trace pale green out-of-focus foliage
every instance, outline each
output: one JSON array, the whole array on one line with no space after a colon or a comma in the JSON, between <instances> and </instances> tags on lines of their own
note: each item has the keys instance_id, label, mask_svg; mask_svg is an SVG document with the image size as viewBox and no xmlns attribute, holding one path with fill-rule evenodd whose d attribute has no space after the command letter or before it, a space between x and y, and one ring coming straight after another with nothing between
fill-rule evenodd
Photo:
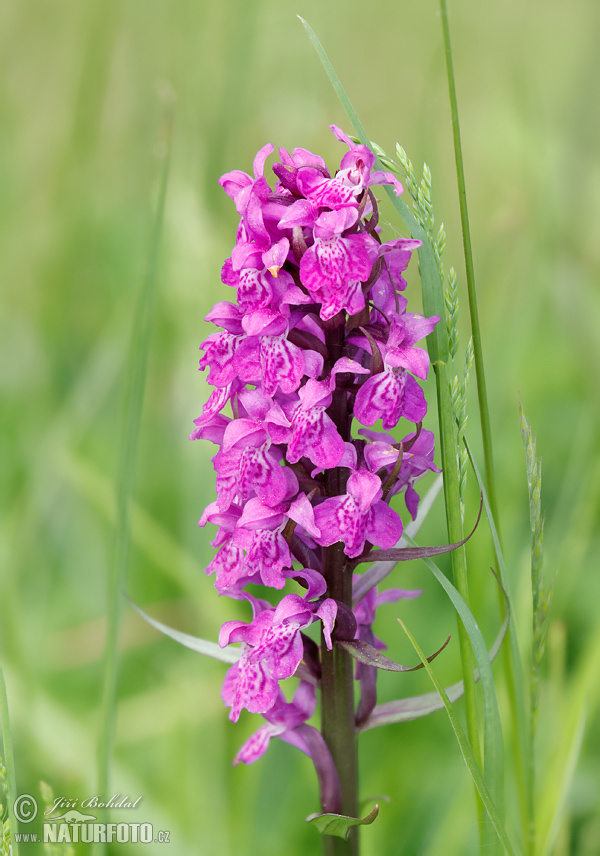
<instances>
[{"instance_id":1,"label":"pale green out-of-focus foliage","mask_svg":"<svg viewBox=\"0 0 600 856\"><path fill-rule=\"evenodd\" d=\"M0 7L0 435L0 655L9 694L18 790L39 796L42 779L59 795L81 799L94 794L106 598L127 350L135 302L147 263L160 169L162 104L175 93L176 115L138 459L127 592L160 622L214 640L221 622L247 613L218 598L203 570L212 555L211 533L196 526L202 510L213 497L212 446L186 439L209 391L197 368L198 346L210 330L202 319L215 301L230 299L219 272L236 234L235 209L216 184L221 173L237 168L251 172L253 154L266 143L314 150L334 168L344 152L327 129L332 122L351 130L295 13L307 19L321 40L370 136L392 154L398 140L419 171L424 160L432 167L434 207L447 232L446 265L457 269L462 343L469 337L449 111L437 2L407 2L203 0L43 0L34 4L5 0ZM451 0L451 21L480 314L497 463L501 529L517 602L527 605L530 552L527 477L519 423L519 391L543 461L544 569L555 582L546 657L541 669L538 726L540 789L566 751L556 735L577 738L586 668L598 647L600 451L600 244L598 237L600 178L598 101L600 6L593 0L476 3ZM184 854L306 854L319 847L318 833L303 820L318 808L315 776L308 761L278 740L253 767L231 769L231 758L258 723L249 713L234 727L219 697L224 665L200 657L158 634L124 604L121 637L122 658L111 783L114 792L144 797L134 819L171 831L171 853ZM389 795L376 822L362 833L364 853L468 854L476 852L477 824L469 781L443 712L429 718L368 733L361 737L362 796ZM588 698L579 762L557 831L556 855L595 856L600 845L600 738L595 690ZM412 562L397 570L391 584L425 591L419 600L402 605L402 618L423 644L434 650L455 627L453 609L425 567ZM482 526L469 545L473 610L489 645L499 626L497 598L489 571L489 537ZM382 678L381 700L430 691L426 673ZM389 605L379 628L396 660L415 659ZM445 684L459 679L455 639L434 666ZM444 543L444 514L435 506L420 537L423 543ZM478 495L471 475L467 486L465 526L477 515ZM467 432L477 455L480 450L473 386ZM407 231L384 204L381 221L387 236ZM419 309L415 269L410 309ZM113 845L110 853L133 853L133 845ZM500 707L508 703L500 680ZM165 853L157 843L144 852Z\"/></svg>"}]
</instances>

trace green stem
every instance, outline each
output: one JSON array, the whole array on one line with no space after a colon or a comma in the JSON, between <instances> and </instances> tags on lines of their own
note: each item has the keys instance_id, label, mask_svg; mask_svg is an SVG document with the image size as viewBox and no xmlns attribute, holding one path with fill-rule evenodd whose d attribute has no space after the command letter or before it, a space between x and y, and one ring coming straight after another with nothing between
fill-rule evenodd
<instances>
[{"instance_id":1,"label":"green stem","mask_svg":"<svg viewBox=\"0 0 600 856\"><path fill-rule=\"evenodd\" d=\"M496 496L491 429L484 368L480 326L478 316L472 248L467 204L467 200L458 111L446 0L440 0L440 4L451 113L461 221L470 316L472 333L476 378L488 496L494 518L498 527L498 508Z\"/></svg>"},{"instance_id":2,"label":"green stem","mask_svg":"<svg viewBox=\"0 0 600 856\"><path fill-rule=\"evenodd\" d=\"M434 364L438 403L442 468L444 475L444 494L449 541L453 543L464 539L459 497L459 481L456 452L456 434L451 405L446 364ZM468 733L471 746L478 763L482 766L482 754L480 740L474 670L475 662L468 634L460 618L458 618L458 631L464 686ZM452 564L454 583L465 603L469 606L469 598L466 554L464 546L452 552Z\"/></svg>"},{"instance_id":3,"label":"green stem","mask_svg":"<svg viewBox=\"0 0 600 856\"><path fill-rule=\"evenodd\" d=\"M491 431L476 294L473 258L471 242L456 90L454 76L448 17L446 0L440 0L440 5L451 110L461 220L476 376L488 497L491 513L499 533L499 520L494 468ZM523 833L527 854L534 854L534 845L532 831L534 808L531 745L520 739L515 741L515 756ZM505 646L504 660L514 733L518 735L521 718L518 708L519 689L515 683L518 678L519 670L515 661L515 654L513 646ZM502 593L498 592L499 600L502 609Z\"/></svg>"},{"instance_id":4,"label":"green stem","mask_svg":"<svg viewBox=\"0 0 600 856\"><path fill-rule=\"evenodd\" d=\"M499 519L494 467L491 428L484 367L480 328L477 305L474 270L460 129L447 6L446 0L440 0L440 6L453 134L460 211L474 358L487 490L492 515L499 532ZM524 838L528 841L532 812L532 791L530 786L527 760L518 748L516 762ZM513 726L513 731L517 734L518 724L517 702L518 692L515 686L516 672L513 652L510 646L506 646L504 657ZM498 595L501 611L503 608L503 595L499 590Z\"/></svg>"}]
</instances>

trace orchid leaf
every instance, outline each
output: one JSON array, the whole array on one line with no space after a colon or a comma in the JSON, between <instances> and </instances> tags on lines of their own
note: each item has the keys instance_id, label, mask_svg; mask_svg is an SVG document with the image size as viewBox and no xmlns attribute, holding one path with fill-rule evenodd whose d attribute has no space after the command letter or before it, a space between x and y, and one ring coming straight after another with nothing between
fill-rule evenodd
<instances>
[{"instance_id":1,"label":"orchid leaf","mask_svg":"<svg viewBox=\"0 0 600 856\"><path fill-rule=\"evenodd\" d=\"M480 520L483 507L483 494L482 496L478 516L472 531L463 539L457 542L445 545L438 545L426 547L418 547L414 546L410 547L371 550L364 555L356 558L349 566L353 568L359 564L376 560L385 561L409 561L419 559L427 559L431 557L454 551L465 544L472 536L477 528Z\"/></svg>"},{"instance_id":2,"label":"orchid leaf","mask_svg":"<svg viewBox=\"0 0 600 856\"><path fill-rule=\"evenodd\" d=\"M313 823L323 835L329 835L347 839L349 832L352 827L371 824L377 818L379 811L379 805L377 804L370 813L363 818L356 818L348 816L336 814L313 814L306 818L307 823Z\"/></svg>"},{"instance_id":3,"label":"orchid leaf","mask_svg":"<svg viewBox=\"0 0 600 856\"><path fill-rule=\"evenodd\" d=\"M363 664L387 671L400 672L408 672L418 670L424 667L422 662L413 667L409 667L399 664L382 654L379 650L369 643L363 640L352 640L350 641L339 641L336 643L342 647L355 659ZM428 658L430 662L437 657L448 644L451 638L449 635L446 640L440 648Z\"/></svg>"},{"instance_id":4,"label":"orchid leaf","mask_svg":"<svg viewBox=\"0 0 600 856\"><path fill-rule=\"evenodd\" d=\"M361 732L391 724L409 721L427 716L443 709L444 705L437 692L430 692L422 695L404 698L377 705L366 720L357 726L357 730ZM462 680L444 689L452 704L464 695L464 684Z\"/></svg>"},{"instance_id":5,"label":"orchid leaf","mask_svg":"<svg viewBox=\"0 0 600 856\"><path fill-rule=\"evenodd\" d=\"M182 645L194 651L232 665L237 662L241 654L240 649L228 648L222 648L216 643L205 640L182 632L169 627L152 618L125 596L131 605L146 622L165 635L168 636Z\"/></svg>"},{"instance_id":6,"label":"orchid leaf","mask_svg":"<svg viewBox=\"0 0 600 856\"><path fill-rule=\"evenodd\" d=\"M443 709L443 703L440 696L436 691L417 696L409 697L377 705L366 720L357 727L357 731L364 731L390 724L407 721L423 717ZM508 629L510 618L508 609L499 632L488 654L490 662L494 661L500 650ZM455 702L464 695L464 684L462 680L445 688L445 692L451 702ZM476 682L479 681L479 670L475 669L474 677Z\"/></svg>"}]
</instances>

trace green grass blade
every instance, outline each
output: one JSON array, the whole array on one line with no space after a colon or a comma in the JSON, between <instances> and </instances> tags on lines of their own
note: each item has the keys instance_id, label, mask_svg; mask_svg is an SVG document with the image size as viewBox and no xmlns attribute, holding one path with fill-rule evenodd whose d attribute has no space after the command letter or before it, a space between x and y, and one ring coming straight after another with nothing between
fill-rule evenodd
<instances>
[{"instance_id":1,"label":"green grass blade","mask_svg":"<svg viewBox=\"0 0 600 856\"><path fill-rule=\"evenodd\" d=\"M505 666L507 674L507 684L513 721L513 732L517 734L515 742L517 778L524 840L530 841L530 829L533 816L533 784L532 773L533 769L532 756L533 749L530 738L529 717L525 696L520 652L510 590L510 583L491 507L484 484L468 442L465 437L464 442L481 492L497 559L499 573L504 591L511 608L511 618L508 631L509 643L505 649L506 655Z\"/></svg>"},{"instance_id":2,"label":"green grass blade","mask_svg":"<svg viewBox=\"0 0 600 856\"><path fill-rule=\"evenodd\" d=\"M431 666L427 661L425 656L418 644L403 622L399 618L399 622L421 660L444 704L466 765L469 771L498 837L504 848L505 852L509 856L515 856L519 851L515 849L504 826L497 808L484 779L483 775L460 723L455 715L450 702L441 684L436 677Z\"/></svg>"},{"instance_id":3,"label":"green grass blade","mask_svg":"<svg viewBox=\"0 0 600 856\"><path fill-rule=\"evenodd\" d=\"M502 729L490 659L482 634L473 615L458 590L432 560L424 559L425 563L447 594L458 614L467 634L475 656L484 698L484 767L486 784L500 812L503 813L503 793L504 789L503 774L503 744ZM472 675L473 683L476 675ZM415 543L409 538L409 543Z\"/></svg>"},{"instance_id":4,"label":"green grass blade","mask_svg":"<svg viewBox=\"0 0 600 856\"><path fill-rule=\"evenodd\" d=\"M299 15L297 16L305 29L339 99L345 111L350 119L357 134L365 143L368 139L365 130L356 113L324 49L316 35L306 20Z\"/></svg>"},{"instance_id":5,"label":"green grass blade","mask_svg":"<svg viewBox=\"0 0 600 856\"><path fill-rule=\"evenodd\" d=\"M163 223L169 170L173 115L173 97L166 96L162 124L163 138L162 164L158 198L151 236L147 267L134 314L128 370L128 388L126 394L117 491L117 513L112 560L108 585L107 634L104 662L104 683L101 710L101 731L98 745L98 793L107 793L109 789L109 774L111 750L116 719L119 662L118 645L121 592L125 585L130 549L130 505L135 479L136 461L155 293L158 276L158 256ZM105 846L99 845L97 852L105 852Z\"/></svg>"},{"instance_id":6,"label":"green grass blade","mask_svg":"<svg viewBox=\"0 0 600 856\"><path fill-rule=\"evenodd\" d=\"M443 708L443 704L436 691L418 696L401 699L377 705L364 723L357 727L358 732L386 725L410 720L426 716ZM508 627L511 612L507 611L503 623L495 640L488 653L490 664L494 661L503 643ZM455 702L464 695L464 682L460 681L444 689L451 702ZM479 670L475 671L475 681L479 681Z\"/></svg>"},{"instance_id":7,"label":"green grass blade","mask_svg":"<svg viewBox=\"0 0 600 856\"><path fill-rule=\"evenodd\" d=\"M435 366L436 387L438 406L440 447L444 485L445 508L449 541L453 543L462 541L464 534L460 504L460 493L456 439L456 428L453 413L446 364L439 364ZM474 665L472 653L469 643L469 634L464 624L459 621L458 632L463 679L465 686L465 700L469 738L476 757L481 760L482 756L480 744L479 713L477 702L475 682L473 677ZM453 552L451 557L454 582L464 602L469 605L468 580L465 546L462 546ZM436 269L437 284L441 293L441 285L438 273ZM477 808L481 816L481 805ZM482 824L481 829L483 834L484 828Z\"/></svg>"},{"instance_id":8,"label":"green grass blade","mask_svg":"<svg viewBox=\"0 0 600 856\"><path fill-rule=\"evenodd\" d=\"M18 830L16 818L14 812L14 806L17 795L16 779L13 750L8 708L8 702L4 674L0 666L0 714L2 729L3 755L6 768L6 772L8 791L7 797L10 837L13 856L18 856L18 844L15 838L15 834Z\"/></svg>"},{"instance_id":9,"label":"green grass blade","mask_svg":"<svg viewBox=\"0 0 600 856\"><path fill-rule=\"evenodd\" d=\"M564 818L565 807L573 782L580 754L587 723L588 714L587 705L584 704L574 732L568 735L568 740L563 734L560 755L560 778L552 776L552 790L544 795L542 821L545 832L534 852L545 856L549 856L553 853L561 824Z\"/></svg>"},{"instance_id":10,"label":"green grass blade","mask_svg":"<svg viewBox=\"0 0 600 856\"><path fill-rule=\"evenodd\" d=\"M600 696L600 683L597 678L600 673L600 629L597 629L592 638L585 646L585 652L569 685L561 688L561 693L565 700L565 711L562 723L560 738L549 768L545 772L539 794L536 817L538 834L536 856L548 856L552 853L563 811L573 779L587 720L592 721L597 717L597 709Z\"/></svg>"},{"instance_id":11,"label":"green grass blade","mask_svg":"<svg viewBox=\"0 0 600 856\"><path fill-rule=\"evenodd\" d=\"M494 518L498 520L490 418L489 413L477 303L473 259L467 203L467 199L457 101L446 0L440 0L440 5L452 122L459 200L469 304L481 426L487 485Z\"/></svg>"}]
</instances>

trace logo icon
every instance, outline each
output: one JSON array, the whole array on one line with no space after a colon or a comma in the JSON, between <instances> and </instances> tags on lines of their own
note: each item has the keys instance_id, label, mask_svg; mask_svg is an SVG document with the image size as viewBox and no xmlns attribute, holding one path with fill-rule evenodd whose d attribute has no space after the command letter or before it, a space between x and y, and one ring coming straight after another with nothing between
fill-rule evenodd
<instances>
[{"instance_id":1,"label":"logo icon","mask_svg":"<svg viewBox=\"0 0 600 856\"><path fill-rule=\"evenodd\" d=\"M32 822L36 817L38 808L35 798L28 794L22 794L15 799L13 808L15 817L19 822L26 823Z\"/></svg>"},{"instance_id":2,"label":"logo icon","mask_svg":"<svg viewBox=\"0 0 600 856\"><path fill-rule=\"evenodd\" d=\"M84 814L75 809L71 809L61 816L49 817L45 819L45 822L52 822L63 821L69 823L79 823L91 820L96 820L95 816Z\"/></svg>"}]
</instances>

